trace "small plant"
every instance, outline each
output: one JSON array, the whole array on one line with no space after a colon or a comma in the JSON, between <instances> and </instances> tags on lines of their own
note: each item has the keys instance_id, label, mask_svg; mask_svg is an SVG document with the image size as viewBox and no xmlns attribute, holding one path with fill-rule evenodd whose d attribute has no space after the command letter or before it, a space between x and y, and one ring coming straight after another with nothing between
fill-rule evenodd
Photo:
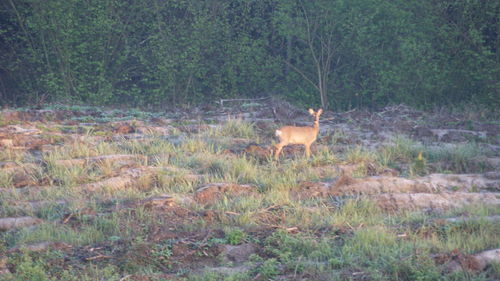
<instances>
[{"instance_id":1,"label":"small plant","mask_svg":"<svg viewBox=\"0 0 500 281\"><path fill-rule=\"evenodd\" d=\"M267 260L261 265L256 269L257 273L261 275L263 280L274 280L275 278L280 272L279 265L281 264L274 258L272 258Z\"/></svg>"},{"instance_id":2,"label":"small plant","mask_svg":"<svg viewBox=\"0 0 500 281\"><path fill-rule=\"evenodd\" d=\"M425 160L421 151L418 155L411 167L411 174L416 175L422 176L426 174L427 174L427 169L426 158Z\"/></svg>"},{"instance_id":3,"label":"small plant","mask_svg":"<svg viewBox=\"0 0 500 281\"><path fill-rule=\"evenodd\" d=\"M11 187L13 182L12 181L12 176L7 173L3 171L0 171L0 188L6 188Z\"/></svg>"},{"instance_id":4,"label":"small plant","mask_svg":"<svg viewBox=\"0 0 500 281\"><path fill-rule=\"evenodd\" d=\"M27 280L34 281L48 281L50 280L42 263L36 262L26 253L24 253L21 258L21 260L16 269L17 273L13 281L23 281Z\"/></svg>"},{"instance_id":5,"label":"small plant","mask_svg":"<svg viewBox=\"0 0 500 281\"><path fill-rule=\"evenodd\" d=\"M155 257L161 261L163 263L167 262L173 254L172 249L172 245L169 240L165 243L163 243L154 245L152 252L153 257Z\"/></svg>"},{"instance_id":6,"label":"small plant","mask_svg":"<svg viewBox=\"0 0 500 281\"><path fill-rule=\"evenodd\" d=\"M229 228L225 230L225 237L228 244L232 245L236 245L240 244L244 241L247 236L245 232L241 229L239 228Z\"/></svg>"}]
</instances>

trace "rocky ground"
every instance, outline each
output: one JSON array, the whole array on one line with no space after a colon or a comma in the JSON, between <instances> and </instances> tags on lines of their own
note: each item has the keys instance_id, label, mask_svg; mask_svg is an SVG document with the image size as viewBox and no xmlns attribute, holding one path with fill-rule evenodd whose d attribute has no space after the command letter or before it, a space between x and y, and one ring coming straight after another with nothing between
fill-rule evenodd
<instances>
[{"instance_id":1,"label":"rocky ground","mask_svg":"<svg viewBox=\"0 0 500 281\"><path fill-rule=\"evenodd\" d=\"M226 102L224 106L204 107L158 113L79 107L62 107L40 110L2 110L0 116L0 280L180 280L440 280L444 277L473 280L498 280L500 271L500 192L500 120L475 114L418 111L402 105L387 107L379 111L324 112L320 120L320 134L312 149L314 157L305 160L302 146L286 146L279 162L272 161L274 131L281 125L312 125L306 110L298 109L286 103L266 100L261 102Z\"/></svg>"}]
</instances>

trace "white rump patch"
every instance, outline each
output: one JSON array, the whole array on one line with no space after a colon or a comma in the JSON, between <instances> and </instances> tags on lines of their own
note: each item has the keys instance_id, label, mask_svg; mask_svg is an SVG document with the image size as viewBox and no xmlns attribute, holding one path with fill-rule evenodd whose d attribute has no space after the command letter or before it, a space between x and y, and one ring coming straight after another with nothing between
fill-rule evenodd
<instances>
[{"instance_id":1,"label":"white rump patch","mask_svg":"<svg viewBox=\"0 0 500 281\"><path fill-rule=\"evenodd\" d=\"M276 130L275 135L277 136L281 136L282 135L282 131L280 130Z\"/></svg>"}]
</instances>

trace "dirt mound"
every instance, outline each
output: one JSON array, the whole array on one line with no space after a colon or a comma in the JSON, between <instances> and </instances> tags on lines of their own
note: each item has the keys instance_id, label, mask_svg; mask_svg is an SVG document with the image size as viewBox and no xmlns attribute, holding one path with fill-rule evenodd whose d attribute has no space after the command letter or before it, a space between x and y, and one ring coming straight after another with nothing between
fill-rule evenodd
<instances>
[{"instance_id":1,"label":"dirt mound","mask_svg":"<svg viewBox=\"0 0 500 281\"><path fill-rule=\"evenodd\" d=\"M411 179L389 176L377 176L359 179L340 179L331 189L330 194L335 195L373 194L384 193L426 193L444 191L451 189L454 191L469 191L486 189L487 190L500 190L500 180L486 178L484 175L474 174L432 174L428 176Z\"/></svg>"},{"instance_id":2,"label":"dirt mound","mask_svg":"<svg viewBox=\"0 0 500 281\"><path fill-rule=\"evenodd\" d=\"M481 204L495 206L500 205L499 193L471 193L466 191L485 189L498 190L500 181L488 178L483 175L470 174L462 175L433 174L428 176L411 179L389 176L377 176L357 179L344 175L332 182L303 182L296 188L292 189L291 196L299 199L332 196L343 196L362 195L372 199L383 209L387 211L393 211L411 209L435 209L442 210L461 207L473 204Z\"/></svg>"},{"instance_id":3,"label":"dirt mound","mask_svg":"<svg viewBox=\"0 0 500 281\"><path fill-rule=\"evenodd\" d=\"M257 251L257 245L250 243L244 243L246 244L236 245L222 245L222 249L221 251L225 256L225 257L231 261L238 263L242 263L248 260L249 256L256 253Z\"/></svg>"},{"instance_id":4,"label":"dirt mound","mask_svg":"<svg viewBox=\"0 0 500 281\"><path fill-rule=\"evenodd\" d=\"M105 162L112 162L116 166L132 166L137 165L137 163L145 162L146 157L141 155L121 154L116 154L112 155L103 155L92 157L75 159L61 160L56 160L54 164L67 167L78 166L84 166L92 164L97 164Z\"/></svg>"},{"instance_id":5,"label":"dirt mound","mask_svg":"<svg viewBox=\"0 0 500 281\"><path fill-rule=\"evenodd\" d=\"M35 127L30 125L11 125L0 127L0 149L6 148L11 149L16 149L20 150L24 149L39 150L45 145L53 144L63 139L63 136L47 135L41 135L41 131Z\"/></svg>"},{"instance_id":6,"label":"dirt mound","mask_svg":"<svg viewBox=\"0 0 500 281\"><path fill-rule=\"evenodd\" d=\"M390 193L409 193L432 192L436 190L430 185L425 184L418 181L403 178L386 176L375 176L370 178L356 179L340 180L333 186L331 188L330 194L338 196L343 195L369 194Z\"/></svg>"},{"instance_id":7,"label":"dirt mound","mask_svg":"<svg viewBox=\"0 0 500 281\"><path fill-rule=\"evenodd\" d=\"M43 122L54 121L59 121L71 119L72 117L89 116L98 116L102 113L95 111L82 111L60 110L33 110L20 111L6 110L0 112L0 120L6 123L19 122L19 121L30 122L39 121Z\"/></svg>"},{"instance_id":8,"label":"dirt mound","mask_svg":"<svg viewBox=\"0 0 500 281\"><path fill-rule=\"evenodd\" d=\"M244 153L248 155L252 156L260 160L265 160L272 156L273 155L273 151L272 147L268 146L263 146L255 144L250 144L244 149Z\"/></svg>"},{"instance_id":9,"label":"dirt mound","mask_svg":"<svg viewBox=\"0 0 500 281\"><path fill-rule=\"evenodd\" d=\"M151 173L147 169L139 168L135 168L124 171L121 175L114 177L108 178L101 181L81 185L78 189L89 192L92 192L104 189L113 190L118 190L127 188L136 185L139 179L145 177L150 177Z\"/></svg>"},{"instance_id":10,"label":"dirt mound","mask_svg":"<svg viewBox=\"0 0 500 281\"><path fill-rule=\"evenodd\" d=\"M435 137L437 141L450 142L457 142L466 141L473 137L481 138L485 139L487 136L487 132L483 131L477 131L458 129L430 129L431 133Z\"/></svg>"},{"instance_id":11,"label":"dirt mound","mask_svg":"<svg viewBox=\"0 0 500 281\"><path fill-rule=\"evenodd\" d=\"M256 192L255 186L247 185L242 185L231 183L212 183L198 188L194 195L194 200L201 204L208 204L213 203L219 199L224 195L237 196L250 194Z\"/></svg>"},{"instance_id":12,"label":"dirt mound","mask_svg":"<svg viewBox=\"0 0 500 281\"><path fill-rule=\"evenodd\" d=\"M149 209L161 209L165 207L171 207L175 205L175 201L173 197L168 195L159 195L161 196L150 197L139 202L139 206L140 205L144 206L144 208Z\"/></svg>"},{"instance_id":13,"label":"dirt mound","mask_svg":"<svg viewBox=\"0 0 500 281\"><path fill-rule=\"evenodd\" d=\"M440 221L442 221L448 223L461 223L473 221L485 221L494 223L498 221L500 221L500 215L494 215L493 216L489 216L469 217L461 217L447 218Z\"/></svg>"},{"instance_id":14,"label":"dirt mound","mask_svg":"<svg viewBox=\"0 0 500 281\"><path fill-rule=\"evenodd\" d=\"M29 186L38 184L38 180L36 176L40 168L37 164L28 163L21 165L11 161L10 161L0 163L0 172L8 177L13 186L17 188Z\"/></svg>"},{"instance_id":15,"label":"dirt mound","mask_svg":"<svg viewBox=\"0 0 500 281\"><path fill-rule=\"evenodd\" d=\"M7 266L7 257L1 256L0 257L0 278L3 274L3 276L7 276L11 274L11 273L8 267Z\"/></svg>"},{"instance_id":16,"label":"dirt mound","mask_svg":"<svg viewBox=\"0 0 500 281\"><path fill-rule=\"evenodd\" d=\"M477 272L485 270L489 265L496 263L496 264L500 263L500 249L487 250L473 255L468 255L462 253L457 249L449 253L436 255L434 258L438 264L443 264L444 271L448 273L460 271Z\"/></svg>"},{"instance_id":17,"label":"dirt mound","mask_svg":"<svg viewBox=\"0 0 500 281\"><path fill-rule=\"evenodd\" d=\"M444 210L463 207L470 205L500 206L500 199L497 198L500 194L496 193L476 193L454 192L452 193L438 193L434 194L428 193L414 193L406 194L402 193L386 194L380 194L369 197L382 209L387 211L410 210Z\"/></svg>"},{"instance_id":18,"label":"dirt mound","mask_svg":"<svg viewBox=\"0 0 500 281\"><path fill-rule=\"evenodd\" d=\"M35 211L36 211L45 207L53 205L62 206L67 205L67 202L63 200L34 200L30 201L18 200L7 200L3 201L6 202L10 209L11 209L24 212Z\"/></svg>"},{"instance_id":19,"label":"dirt mound","mask_svg":"<svg viewBox=\"0 0 500 281\"><path fill-rule=\"evenodd\" d=\"M20 252L24 251L35 252L40 252L50 250L66 250L71 248L72 246L66 243L62 242L40 242L40 243L21 245L17 246L13 248L9 249L9 253Z\"/></svg>"},{"instance_id":20,"label":"dirt mound","mask_svg":"<svg viewBox=\"0 0 500 281\"><path fill-rule=\"evenodd\" d=\"M36 225L42 222L43 220L36 218L28 216L23 217L3 218L0 218L0 231L7 231L13 229L22 228L31 226Z\"/></svg>"},{"instance_id":21,"label":"dirt mound","mask_svg":"<svg viewBox=\"0 0 500 281\"><path fill-rule=\"evenodd\" d=\"M362 178L353 178L347 175L340 176L336 181L328 183L318 182L304 182L292 191L301 198L322 197L330 195L336 196L353 195L368 195L386 193L432 193L452 190L453 191L500 190L500 180L477 174L432 174L430 175L413 179L391 176L377 176Z\"/></svg>"}]
</instances>

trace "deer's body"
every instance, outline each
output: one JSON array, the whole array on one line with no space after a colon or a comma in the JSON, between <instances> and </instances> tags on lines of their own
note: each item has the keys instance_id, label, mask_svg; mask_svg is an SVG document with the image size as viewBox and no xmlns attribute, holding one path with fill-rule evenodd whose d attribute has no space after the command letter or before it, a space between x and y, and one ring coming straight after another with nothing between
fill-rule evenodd
<instances>
[{"instance_id":1,"label":"deer's body","mask_svg":"<svg viewBox=\"0 0 500 281\"><path fill-rule=\"evenodd\" d=\"M307 127L286 126L282 127L276 131L276 135L280 141L275 147L276 147L275 155L274 156L277 161L279 159L279 155L283 147L290 144L303 144L305 147L305 152L307 157L310 157L310 147L312 143L316 140L319 130L319 117L322 113L322 109L319 109L316 113L313 109L308 109L310 114L315 117L314 125L312 127L306 126Z\"/></svg>"}]
</instances>

